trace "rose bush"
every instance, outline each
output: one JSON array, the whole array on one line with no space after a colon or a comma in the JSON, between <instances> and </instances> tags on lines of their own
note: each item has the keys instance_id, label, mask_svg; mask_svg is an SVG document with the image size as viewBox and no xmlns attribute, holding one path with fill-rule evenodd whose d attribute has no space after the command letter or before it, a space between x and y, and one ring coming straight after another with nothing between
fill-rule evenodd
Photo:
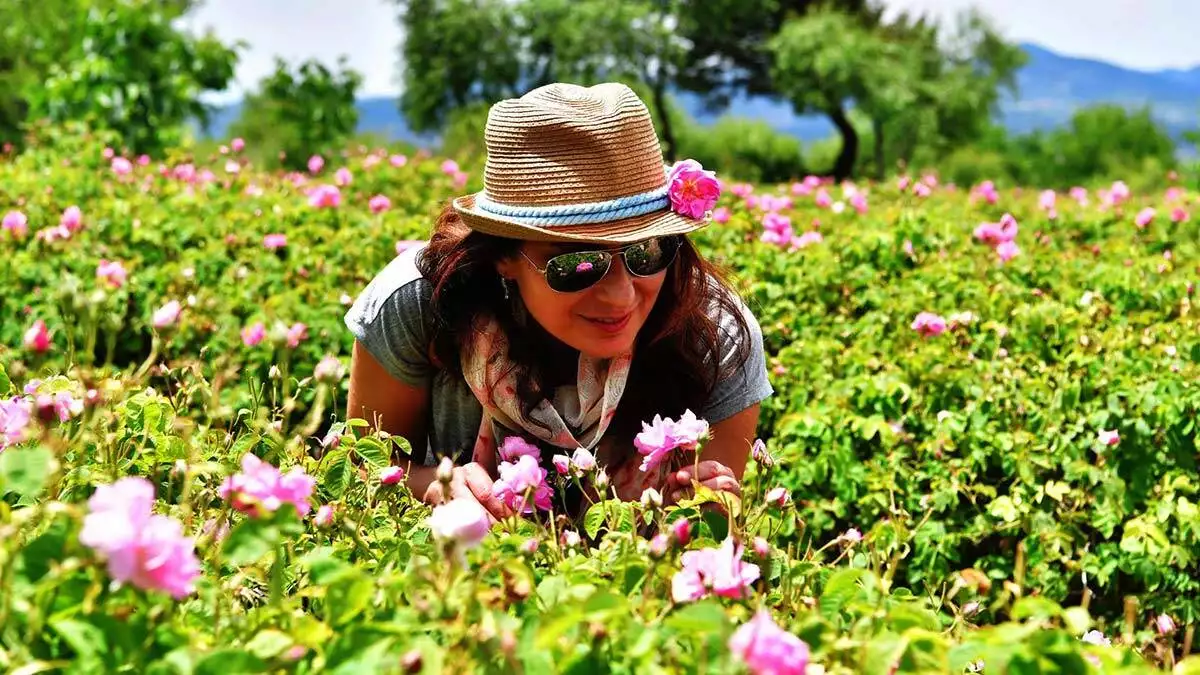
<instances>
[{"instance_id":1,"label":"rose bush","mask_svg":"<svg viewBox=\"0 0 1200 675\"><path fill-rule=\"evenodd\" d=\"M409 443L342 416L351 343L340 319L355 293L396 253L426 235L441 200L478 181L469 166L402 151L357 148L299 173L263 173L229 149L208 156L122 157L99 138L59 132L0 162L0 212L10 213L0 238L0 548L0 670L24 672L870 672L1147 672L1162 666L1198 673L1191 646L1199 601L1194 359L1200 354L1191 302L1198 234L1187 217L1136 221L1142 209L1187 210L1195 194L1132 195L1120 184L1055 200L994 185L983 191L942 185L931 175L887 184L837 186L812 178L782 186L727 185L719 201L722 221L695 236L699 246L734 272L762 326L776 396L768 400L740 498L703 490L675 505L650 492L637 503L598 500L575 519L545 511L568 484L594 488L606 478L588 452L544 457L512 440L505 497L519 512L495 524L455 501L431 511L406 488ZM636 447L650 465L675 452L702 460L708 423L694 417L647 420Z\"/></svg>"}]
</instances>

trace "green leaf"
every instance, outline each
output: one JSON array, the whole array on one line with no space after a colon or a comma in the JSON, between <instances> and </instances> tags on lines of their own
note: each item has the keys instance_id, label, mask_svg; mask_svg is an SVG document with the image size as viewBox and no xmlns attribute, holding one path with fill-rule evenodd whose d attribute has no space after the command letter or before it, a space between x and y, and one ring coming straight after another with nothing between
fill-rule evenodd
<instances>
[{"instance_id":1,"label":"green leaf","mask_svg":"<svg viewBox=\"0 0 1200 675\"><path fill-rule=\"evenodd\" d=\"M364 460L373 465L380 468L386 467L390 465L390 457L387 449L382 442L373 437L364 437L356 441L353 445L354 452Z\"/></svg>"},{"instance_id":2,"label":"green leaf","mask_svg":"<svg viewBox=\"0 0 1200 675\"><path fill-rule=\"evenodd\" d=\"M370 603L374 589L374 585L370 578L356 571L356 573L340 579L329 586L326 592L326 599L327 621L333 626L340 626L348 623L365 610Z\"/></svg>"},{"instance_id":3,"label":"green leaf","mask_svg":"<svg viewBox=\"0 0 1200 675\"><path fill-rule=\"evenodd\" d=\"M826 615L834 615L859 593L860 587L860 582L868 576L867 571L862 569L849 568L839 570L831 575L825 585L819 601L821 612Z\"/></svg>"},{"instance_id":4,"label":"green leaf","mask_svg":"<svg viewBox=\"0 0 1200 675\"><path fill-rule=\"evenodd\" d=\"M246 519L234 526L225 539L222 545L222 552L229 563L238 566L249 564L259 560L275 547L281 538L278 528L272 523L266 520Z\"/></svg>"},{"instance_id":5,"label":"green leaf","mask_svg":"<svg viewBox=\"0 0 1200 675\"><path fill-rule=\"evenodd\" d=\"M729 527L729 520L721 513L714 510L707 510L702 512L701 517L702 522L707 525L712 537L714 541L724 541L728 535Z\"/></svg>"},{"instance_id":6,"label":"green leaf","mask_svg":"<svg viewBox=\"0 0 1200 675\"><path fill-rule=\"evenodd\" d=\"M197 663L194 671L195 675L239 675L247 673L259 673L267 671L267 664L254 655L246 651L238 649L224 649L210 653Z\"/></svg>"},{"instance_id":7,"label":"green leaf","mask_svg":"<svg viewBox=\"0 0 1200 675\"><path fill-rule=\"evenodd\" d=\"M335 499L341 497L350 484L353 473L353 466L346 448L339 447L328 453L322 462L323 468L323 486Z\"/></svg>"},{"instance_id":8,"label":"green leaf","mask_svg":"<svg viewBox=\"0 0 1200 675\"><path fill-rule=\"evenodd\" d=\"M40 495L56 463L52 452L41 444L28 447L16 447L0 452L0 494L11 492L30 499Z\"/></svg>"},{"instance_id":9,"label":"green leaf","mask_svg":"<svg viewBox=\"0 0 1200 675\"><path fill-rule=\"evenodd\" d=\"M584 518L584 529L589 538L595 538L604 522L609 505L609 501L602 501L594 504L589 507Z\"/></svg>"},{"instance_id":10,"label":"green leaf","mask_svg":"<svg viewBox=\"0 0 1200 675\"><path fill-rule=\"evenodd\" d=\"M275 630L267 629L260 632L245 645L246 650L257 657L266 660L276 657L296 643L289 635Z\"/></svg>"},{"instance_id":11,"label":"green leaf","mask_svg":"<svg viewBox=\"0 0 1200 675\"><path fill-rule=\"evenodd\" d=\"M17 393L2 363L0 363L0 395L5 397Z\"/></svg>"},{"instance_id":12,"label":"green leaf","mask_svg":"<svg viewBox=\"0 0 1200 675\"><path fill-rule=\"evenodd\" d=\"M722 607L717 602L710 600L705 600L687 606L675 612L664 622L667 627L678 633L691 633L705 635L723 635L727 628L727 617Z\"/></svg>"},{"instance_id":13,"label":"green leaf","mask_svg":"<svg viewBox=\"0 0 1200 675\"><path fill-rule=\"evenodd\" d=\"M96 625L86 622L68 618L51 620L50 625L64 640L81 660L89 660L98 659L108 652L108 641L104 632Z\"/></svg>"}]
</instances>

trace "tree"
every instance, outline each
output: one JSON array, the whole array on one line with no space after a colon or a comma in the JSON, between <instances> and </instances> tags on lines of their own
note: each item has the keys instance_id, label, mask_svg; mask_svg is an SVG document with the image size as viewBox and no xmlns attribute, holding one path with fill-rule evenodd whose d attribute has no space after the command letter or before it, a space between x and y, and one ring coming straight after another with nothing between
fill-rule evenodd
<instances>
[{"instance_id":1,"label":"tree","mask_svg":"<svg viewBox=\"0 0 1200 675\"><path fill-rule=\"evenodd\" d=\"M240 117L230 129L231 135L243 137L259 154L273 162L282 155L281 164L293 168L302 168L312 153L333 153L345 139L354 133L358 122L357 93L362 81L362 75L347 67L344 55L339 61L337 74L321 63L311 60L302 63L294 74L283 59L276 59L276 70L261 82L258 91L246 96Z\"/></svg>"},{"instance_id":2,"label":"tree","mask_svg":"<svg viewBox=\"0 0 1200 675\"><path fill-rule=\"evenodd\" d=\"M153 152L180 140L186 122L195 119L206 125L211 110L199 101L202 92L223 90L233 77L238 45L226 46L210 34L196 37L172 25L193 5L190 1L158 2L151 0L107 0L88 7L70 40L70 49L41 57L53 61L37 85L25 82L30 115L55 121L81 120L96 128L117 131L132 152Z\"/></svg>"},{"instance_id":3,"label":"tree","mask_svg":"<svg viewBox=\"0 0 1200 675\"><path fill-rule=\"evenodd\" d=\"M842 138L842 147L832 171L835 181L844 179L852 175L858 152L859 136L847 113L848 106L855 104L881 115L900 104L886 98L894 92L886 87L890 70L903 56L900 46L863 27L854 17L836 11L820 10L801 18L788 21L777 35L769 41L767 47L773 59L771 74L778 94L790 101L798 114L820 112L829 116Z\"/></svg>"}]
</instances>

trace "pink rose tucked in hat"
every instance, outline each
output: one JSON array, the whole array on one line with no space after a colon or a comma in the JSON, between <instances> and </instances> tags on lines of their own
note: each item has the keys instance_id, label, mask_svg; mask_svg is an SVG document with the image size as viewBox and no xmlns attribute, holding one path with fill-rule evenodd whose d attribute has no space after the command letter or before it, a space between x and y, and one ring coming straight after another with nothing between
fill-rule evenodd
<instances>
[{"instance_id":1,"label":"pink rose tucked in hat","mask_svg":"<svg viewBox=\"0 0 1200 675\"><path fill-rule=\"evenodd\" d=\"M677 163L671 168L668 178L668 195L673 211L697 219L704 217L706 213L713 208L720 195L720 186L714 172L704 170L700 163L690 158Z\"/></svg>"}]
</instances>

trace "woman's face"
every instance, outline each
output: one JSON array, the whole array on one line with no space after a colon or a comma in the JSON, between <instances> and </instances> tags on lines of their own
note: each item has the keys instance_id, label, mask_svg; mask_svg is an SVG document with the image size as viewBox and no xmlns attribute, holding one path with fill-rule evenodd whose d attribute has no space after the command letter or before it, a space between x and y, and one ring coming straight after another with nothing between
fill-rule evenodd
<instances>
[{"instance_id":1,"label":"woman's face","mask_svg":"<svg viewBox=\"0 0 1200 675\"><path fill-rule=\"evenodd\" d=\"M594 285L576 293L562 293L552 290L537 268L545 269L548 260L560 254L586 250L617 250L617 246L605 244L558 244L538 242L524 242L521 248L522 253L497 264L497 270L502 276L515 281L528 311L549 334L583 354L597 358L609 358L632 348L638 334L654 306L666 276L665 271L649 277L639 277L631 275L620 257L615 255L606 275Z\"/></svg>"}]
</instances>

